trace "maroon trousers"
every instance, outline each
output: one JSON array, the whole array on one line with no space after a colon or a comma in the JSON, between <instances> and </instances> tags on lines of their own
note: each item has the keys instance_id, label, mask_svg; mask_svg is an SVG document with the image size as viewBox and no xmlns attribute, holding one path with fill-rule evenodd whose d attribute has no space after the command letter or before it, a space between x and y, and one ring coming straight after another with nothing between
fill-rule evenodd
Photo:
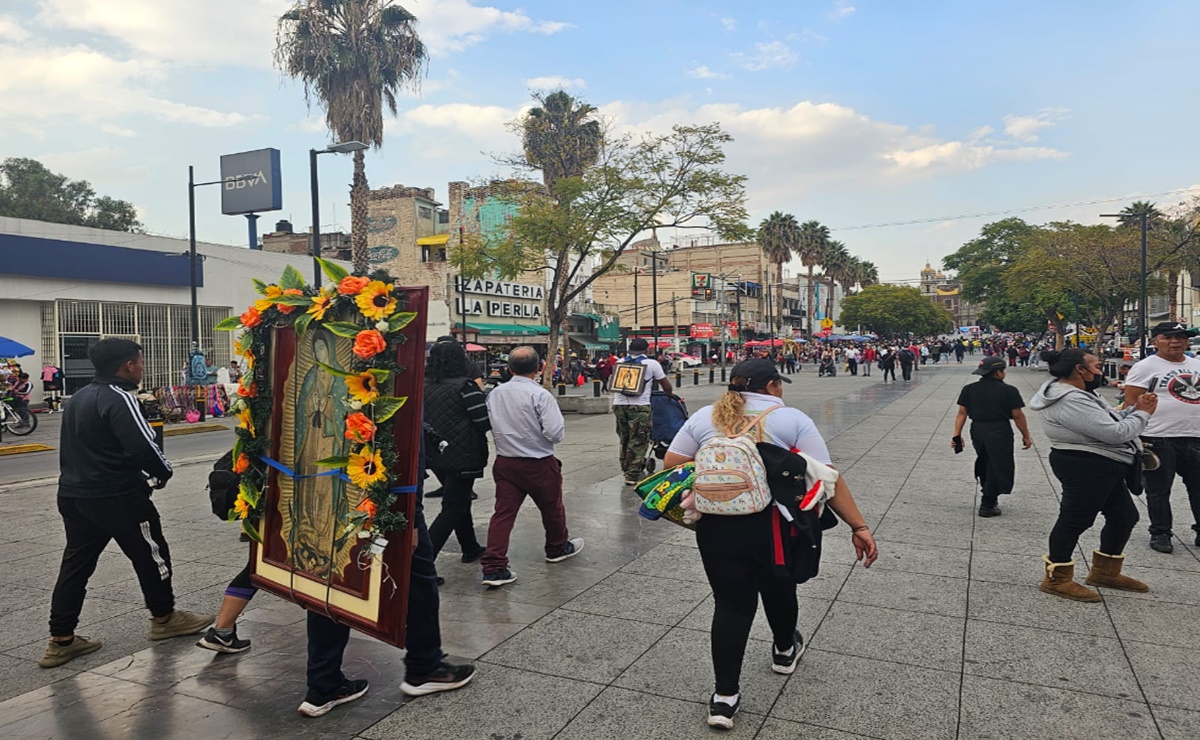
<instances>
[{"instance_id":1,"label":"maroon trousers","mask_svg":"<svg viewBox=\"0 0 1200 740\"><path fill-rule=\"evenodd\" d=\"M493 465L493 477L496 485L495 496L495 510L489 525L486 551L481 560L482 571L486 574L509 568L509 561L507 556L512 528L526 496L531 498L540 511L546 535L545 551L548 556L558 555L567 544L568 534L563 498L561 462L554 456L539 459L496 456Z\"/></svg>"}]
</instances>

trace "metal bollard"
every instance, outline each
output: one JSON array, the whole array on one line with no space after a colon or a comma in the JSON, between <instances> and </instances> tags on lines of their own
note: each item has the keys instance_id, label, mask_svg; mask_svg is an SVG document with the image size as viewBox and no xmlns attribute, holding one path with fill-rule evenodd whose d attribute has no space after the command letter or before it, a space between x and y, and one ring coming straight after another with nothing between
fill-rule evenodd
<instances>
[{"instance_id":1,"label":"metal bollard","mask_svg":"<svg viewBox=\"0 0 1200 740\"><path fill-rule=\"evenodd\" d=\"M708 380L709 384L713 384L715 381L715 368L710 367L709 372L709 378Z\"/></svg>"},{"instance_id":2,"label":"metal bollard","mask_svg":"<svg viewBox=\"0 0 1200 740\"><path fill-rule=\"evenodd\" d=\"M693 372L693 385L699 385L700 381L700 370L696 367Z\"/></svg>"},{"instance_id":3,"label":"metal bollard","mask_svg":"<svg viewBox=\"0 0 1200 740\"><path fill-rule=\"evenodd\" d=\"M726 368L722 366L721 373L721 382L722 384L726 383Z\"/></svg>"},{"instance_id":4,"label":"metal bollard","mask_svg":"<svg viewBox=\"0 0 1200 740\"><path fill-rule=\"evenodd\" d=\"M675 382L674 383L675 387L680 387L682 384L682 375L681 371L677 370L674 374L675 378Z\"/></svg>"},{"instance_id":5,"label":"metal bollard","mask_svg":"<svg viewBox=\"0 0 1200 740\"><path fill-rule=\"evenodd\" d=\"M566 386L565 382L558 382L558 396L566 396Z\"/></svg>"},{"instance_id":6,"label":"metal bollard","mask_svg":"<svg viewBox=\"0 0 1200 740\"><path fill-rule=\"evenodd\" d=\"M593 397L598 398L601 396L601 380L597 378L598 379L593 379Z\"/></svg>"}]
</instances>

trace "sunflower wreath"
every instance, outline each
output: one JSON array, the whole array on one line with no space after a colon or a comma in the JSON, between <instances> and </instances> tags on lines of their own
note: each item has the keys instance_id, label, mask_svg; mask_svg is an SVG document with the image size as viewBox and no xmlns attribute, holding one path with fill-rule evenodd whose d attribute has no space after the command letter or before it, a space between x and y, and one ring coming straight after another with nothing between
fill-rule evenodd
<instances>
[{"instance_id":1,"label":"sunflower wreath","mask_svg":"<svg viewBox=\"0 0 1200 740\"><path fill-rule=\"evenodd\" d=\"M404 369L395 363L398 346L407 339L402 332L416 317L416 313L403 311L402 299L395 294L394 280L383 270L364 276L351 274L337 264L318 259L321 268L334 287L317 289L307 284L296 269L288 265L277 285L254 280L255 288L262 297L239 316L228 318L216 325L216 330L241 331L234 348L246 365L238 386L238 398L231 408L238 421L233 451L234 471L240 475L240 490L227 519L240 522L244 533L257 542L262 543L256 524L264 512L270 441L259 433L266 429L272 412L271 376L257 359L268 356L273 328L291 326L298 337L318 325L338 336L354 339L353 360L349 372L318 363L322 370L345 378L348 393L346 404L353 412L346 417L344 434L355 450L348 456L321 459L314 464L342 477L364 494L347 522L348 535L356 529L358 538L379 538L404 528L408 522L402 512L393 511L398 477L394 473L398 458L393 439L393 418L408 398L385 395L386 382Z\"/></svg>"}]
</instances>

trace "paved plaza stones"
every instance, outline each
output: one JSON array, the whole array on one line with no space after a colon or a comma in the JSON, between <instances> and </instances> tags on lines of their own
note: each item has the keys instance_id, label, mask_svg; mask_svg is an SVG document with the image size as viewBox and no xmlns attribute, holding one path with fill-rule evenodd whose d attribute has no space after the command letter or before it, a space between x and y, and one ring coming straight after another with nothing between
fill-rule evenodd
<instances>
[{"instance_id":1,"label":"paved plaza stones","mask_svg":"<svg viewBox=\"0 0 1200 740\"><path fill-rule=\"evenodd\" d=\"M242 618L238 633L255 641L251 652L229 657L197 649L187 638L150 646L147 619L130 564L114 549L104 555L90 586L79 632L103 640L104 649L57 669L40 669L50 594L63 541L52 487L0 487L4 567L0 574L0 738L351 738L423 740L584 740L707 737L703 709L712 681L707 632L713 605L691 534L669 524L642 520L621 480L611 416L569 416L563 459L570 530L589 544L580 556L557 566L544 563L537 511L527 506L517 523L510 555L520 580L499 590L480 586L478 565L463 565L449 548L442 559L442 625L447 651L478 662L478 678L464 690L410 700L399 695L402 652L355 634L347 651L346 673L372 681L366 698L311 721L296 714L304 693L305 636L301 609L260 593ZM923 368L909 385L843 375L824 380L808 369L786 388L789 403L807 411L819 425L880 543L880 558L869 571L855 565L845 526L829 533L820 577L800 588L800 624L810 648L790 678L768 671L770 634L760 613L752 631L742 682L743 704L730 738L848 740L855 738L1196 740L1200 735L1200 619L1200 553L1188 538L1169 556L1149 551L1142 523L1129 547L1128 572L1151 585L1149 594L1104 592L1102 604L1078 604L1039 593L1040 560L1058 503L1039 420L1031 419L1035 449L1017 453L1017 494L1001 499L1003 517L976 518L970 452L953 456L948 443L958 389L972 379L966 364ZM171 548L180 608L212 610L246 557L235 528L211 517L203 489L208 464L183 465L167 490L155 493ZM477 485L476 523L483 532L493 503L491 481ZM1046 374L1020 368L1009 377L1028 399ZM693 410L717 397L720 385L681 388ZM1084 535L1077 557L1083 567L1099 537L1096 529ZM1190 516L1180 496L1175 510L1183 532Z\"/></svg>"}]
</instances>

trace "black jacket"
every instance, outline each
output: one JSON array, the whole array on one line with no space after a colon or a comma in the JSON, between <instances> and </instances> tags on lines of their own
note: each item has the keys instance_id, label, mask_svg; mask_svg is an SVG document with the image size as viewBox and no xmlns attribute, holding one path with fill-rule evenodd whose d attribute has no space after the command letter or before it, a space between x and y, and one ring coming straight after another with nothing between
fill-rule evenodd
<instances>
[{"instance_id":1,"label":"black jacket","mask_svg":"<svg viewBox=\"0 0 1200 740\"><path fill-rule=\"evenodd\" d=\"M73 394L65 409L61 427L59 496L71 498L103 498L148 489L146 474L165 482L174 474L170 464L154 441L155 435L143 416L134 392L137 386L122 378L98 376L87 386Z\"/></svg>"},{"instance_id":2,"label":"black jacket","mask_svg":"<svg viewBox=\"0 0 1200 740\"><path fill-rule=\"evenodd\" d=\"M485 396L473 381L460 377L426 382L424 389L424 422L435 434L440 443L426 450L428 468L438 473L457 474L467 477L481 477L487 464L489 451L486 433L490 428Z\"/></svg>"}]
</instances>

